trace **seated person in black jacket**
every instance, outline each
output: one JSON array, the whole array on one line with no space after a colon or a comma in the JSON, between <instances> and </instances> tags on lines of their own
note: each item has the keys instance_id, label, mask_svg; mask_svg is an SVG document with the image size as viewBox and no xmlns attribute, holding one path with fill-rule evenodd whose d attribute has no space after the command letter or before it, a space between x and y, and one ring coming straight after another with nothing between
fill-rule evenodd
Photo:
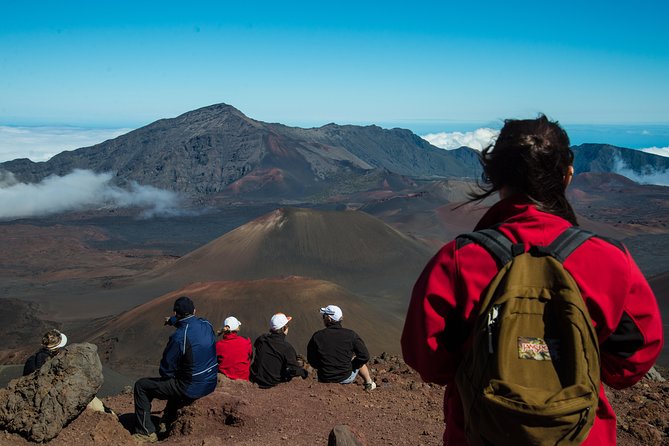
<instances>
[{"instance_id":1,"label":"seated person in black jacket","mask_svg":"<svg viewBox=\"0 0 669 446\"><path fill-rule=\"evenodd\" d=\"M67 343L67 336L56 329L52 329L43 335L41 343L42 347L36 353L29 357L24 366L23 375L24 376L28 375L41 368L47 360L55 356Z\"/></svg>"},{"instance_id":2,"label":"seated person in black jacket","mask_svg":"<svg viewBox=\"0 0 669 446\"><path fill-rule=\"evenodd\" d=\"M317 370L319 382L348 384L354 382L358 374L363 378L365 390L372 390L376 388L376 384L371 378L369 370L366 365L370 357L367 349L362 339L352 330L342 327L341 322L344 313L338 306L330 305L320 309L325 328L314 333L308 345L307 358L309 364Z\"/></svg>"},{"instance_id":3,"label":"seated person in black jacket","mask_svg":"<svg viewBox=\"0 0 669 446\"><path fill-rule=\"evenodd\" d=\"M270 319L270 332L259 336L254 343L255 354L251 367L251 381L257 384L262 388L270 388L280 383L289 381L296 376L300 376L304 379L308 376L308 372L298 364L295 348L284 339L289 331L288 323L292 318L282 313L277 313Z\"/></svg>"}]
</instances>

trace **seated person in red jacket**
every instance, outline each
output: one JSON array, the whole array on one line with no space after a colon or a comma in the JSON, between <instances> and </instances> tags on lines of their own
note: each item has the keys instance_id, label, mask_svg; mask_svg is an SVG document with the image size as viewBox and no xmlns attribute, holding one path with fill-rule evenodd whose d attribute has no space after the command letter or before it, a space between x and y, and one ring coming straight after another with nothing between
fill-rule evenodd
<instances>
[{"instance_id":1,"label":"seated person in red jacket","mask_svg":"<svg viewBox=\"0 0 669 446\"><path fill-rule=\"evenodd\" d=\"M218 372L231 379L249 380L250 366L250 362L253 354L253 350L251 342L248 338L238 336L238 332L242 323L233 316L229 316L224 320L223 327L219 334L223 333L223 338L216 342L216 353L218 364Z\"/></svg>"}]
</instances>

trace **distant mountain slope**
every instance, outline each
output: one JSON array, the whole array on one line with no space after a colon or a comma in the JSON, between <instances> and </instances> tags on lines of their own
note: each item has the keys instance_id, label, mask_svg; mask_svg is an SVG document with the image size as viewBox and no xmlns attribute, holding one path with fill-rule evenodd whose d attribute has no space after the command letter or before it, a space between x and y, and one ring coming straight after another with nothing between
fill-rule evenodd
<instances>
[{"instance_id":1,"label":"distant mountain slope","mask_svg":"<svg viewBox=\"0 0 669 446\"><path fill-rule=\"evenodd\" d=\"M295 275L330 281L357 293L380 298L394 309L403 312L413 283L434 250L394 229L366 213L355 211L320 211L296 208L282 208L239 227L186 255L167 267L155 271L138 280L173 284L173 288L189 282L220 280L248 280Z\"/></svg>"},{"instance_id":2,"label":"distant mountain slope","mask_svg":"<svg viewBox=\"0 0 669 446\"><path fill-rule=\"evenodd\" d=\"M669 157L664 157L632 149L618 147L605 144L584 144L572 147L575 155L574 166L576 173L595 172L609 172L618 173L622 169L628 169L641 176L653 173L669 171Z\"/></svg>"},{"instance_id":3,"label":"distant mountain slope","mask_svg":"<svg viewBox=\"0 0 669 446\"><path fill-rule=\"evenodd\" d=\"M60 153L48 161L37 163L22 159L1 163L0 170L12 171L21 182L36 182L51 174L64 175L75 169L88 169L98 172L114 171L118 184L134 182L193 195L205 196L223 192L261 198L298 198L320 193L335 184L354 182L359 177L377 169L412 177L469 177L475 174L469 164L447 151L436 148L409 131L400 129L386 130L376 126L365 127L330 124L320 128L304 129L265 123L251 119L233 107L225 104L218 104L189 112L172 119L163 119L98 145Z\"/></svg>"}]
</instances>

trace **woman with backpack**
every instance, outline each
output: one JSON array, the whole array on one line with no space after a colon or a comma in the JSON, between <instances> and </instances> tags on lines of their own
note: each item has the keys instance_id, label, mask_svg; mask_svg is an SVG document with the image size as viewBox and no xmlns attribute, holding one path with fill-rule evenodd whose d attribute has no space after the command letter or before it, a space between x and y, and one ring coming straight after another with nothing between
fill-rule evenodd
<instances>
[{"instance_id":1,"label":"woman with backpack","mask_svg":"<svg viewBox=\"0 0 669 446\"><path fill-rule=\"evenodd\" d=\"M574 173L569 137L559 125L542 115L533 120L507 120L494 145L483 150L480 157L483 168L483 192L471 195L474 202L498 194L500 199L480 220L473 233L446 244L429 262L414 286L401 341L405 362L419 372L424 381L446 385L444 444L449 445L557 444L612 445L616 444L616 417L599 381L617 389L628 387L640 380L655 362L663 345L663 332L657 302L646 280L623 245L577 229L577 219L565 193ZM512 281L522 281L526 273L510 275L521 258L533 265L550 265L551 273L561 270L562 291L553 291L553 274L539 279L543 288L528 304L533 310L510 310L505 302ZM511 422L494 426L495 417L486 431L479 429L476 420L499 408L519 410ZM525 312L546 326L539 331L521 337L526 318ZM565 387L551 397L544 397L540 385L552 380ZM560 301L564 290L581 297L579 307ZM482 378L491 378L478 394L465 384ZM533 382L538 386L526 395L527 386L505 383L507 379ZM588 399L588 385L594 389L592 412L587 405L575 407ZM558 424L562 424L559 440L547 440ZM585 322L584 329L569 321L579 315ZM563 418L550 408L558 405L567 411ZM531 283L519 294L532 293ZM537 273L530 266L525 272L530 275ZM565 253L556 246L569 245ZM545 262L547 255L558 260ZM541 422L536 415L543 410Z\"/></svg>"}]
</instances>

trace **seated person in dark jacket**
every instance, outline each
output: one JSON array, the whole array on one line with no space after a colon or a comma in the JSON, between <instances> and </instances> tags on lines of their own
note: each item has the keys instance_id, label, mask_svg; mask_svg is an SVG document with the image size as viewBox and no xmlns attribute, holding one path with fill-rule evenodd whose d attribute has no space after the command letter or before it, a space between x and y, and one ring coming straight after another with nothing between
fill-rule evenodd
<instances>
[{"instance_id":1,"label":"seated person in dark jacket","mask_svg":"<svg viewBox=\"0 0 669 446\"><path fill-rule=\"evenodd\" d=\"M53 357L66 345L68 340L66 335L55 329L52 329L43 335L41 343L42 343L41 349L31 356L29 357L24 366L23 372L23 376L28 375L41 368L44 363L49 359Z\"/></svg>"},{"instance_id":2,"label":"seated person in dark jacket","mask_svg":"<svg viewBox=\"0 0 669 446\"><path fill-rule=\"evenodd\" d=\"M343 312L338 306L330 305L320 310L325 328L313 334L307 349L307 359L310 365L317 370L319 382L348 384L354 382L358 374L363 378L365 390L372 390L376 388L376 384L371 378L369 370L366 365L370 357L367 349L362 339L352 330L342 327Z\"/></svg>"},{"instance_id":3,"label":"seated person in dark jacket","mask_svg":"<svg viewBox=\"0 0 669 446\"><path fill-rule=\"evenodd\" d=\"M297 360L295 349L285 339L289 329L288 323L292 318L282 313L277 313L270 319L270 332L259 336L254 343L255 354L251 369L251 381L257 384L262 388L270 388L280 383L289 381L296 376L300 376L304 379L308 377L308 371L301 367Z\"/></svg>"},{"instance_id":4,"label":"seated person in dark jacket","mask_svg":"<svg viewBox=\"0 0 669 446\"><path fill-rule=\"evenodd\" d=\"M183 296L177 299L174 304L174 316L165 320L165 325L172 325L176 328L165 347L159 369L160 377L154 378L142 378L135 383L134 392L136 423L136 432L133 436L136 440L144 442L157 442L156 428L151 419L151 403L153 399L168 400L163 415L162 422L166 424L173 422L178 409L214 391L217 383L217 363L215 347L216 338L212 325L206 320L194 316L195 309L194 304L190 298Z\"/></svg>"}]
</instances>

